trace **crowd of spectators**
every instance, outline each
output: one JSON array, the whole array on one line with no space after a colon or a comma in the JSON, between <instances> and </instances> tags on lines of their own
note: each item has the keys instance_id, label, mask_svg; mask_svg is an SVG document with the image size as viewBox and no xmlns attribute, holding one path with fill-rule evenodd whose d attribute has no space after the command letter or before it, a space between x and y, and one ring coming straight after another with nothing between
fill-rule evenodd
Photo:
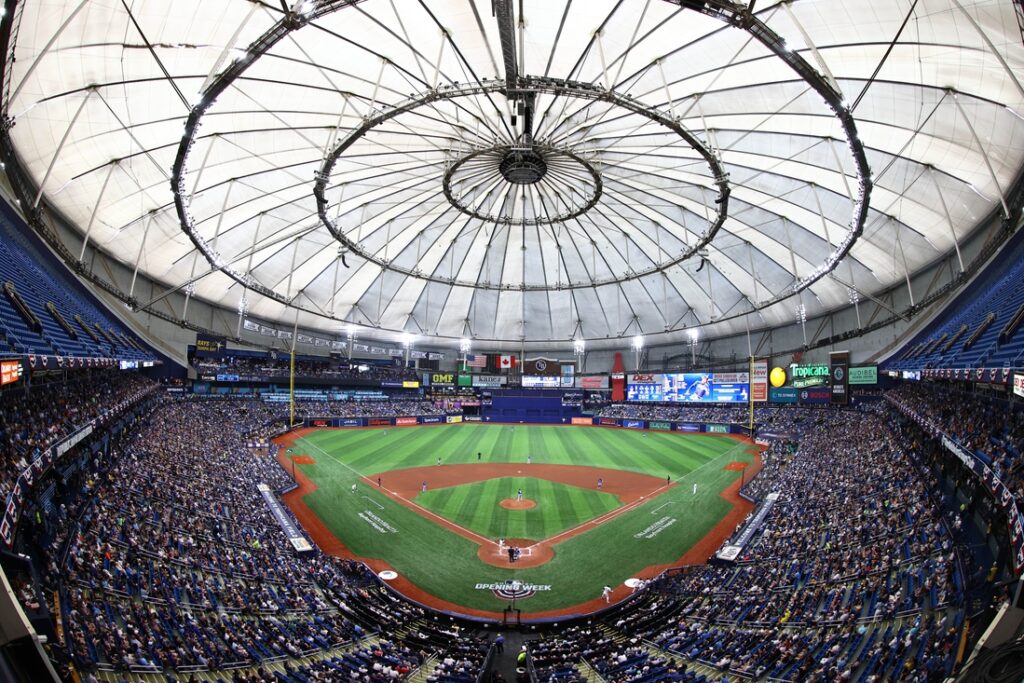
<instances>
[{"instance_id":1,"label":"crowd of spectators","mask_svg":"<svg viewBox=\"0 0 1024 683\"><path fill-rule=\"evenodd\" d=\"M361 363L357 360L344 360L326 357L318 360L295 360L295 373L296 377L329 379L342 381L347 380L397 381L419 379L418 371L414 368L366 363ZM217 358L194 358L193 364L197 372L203 375L233 374L264 378L287 377L291 374L291 362L288 356L277 357L228 356Z\"/></svg>"},{"instance_id":2,"label":"crowd of spectators","mask_svg":"<svg viewBox=\"0 0 1024 683\"><path fill-rule=\"evenodd\" d=\"M943 433L975 453L992 468L995 473L1020 501L1024 501L1024 404L954 389L947 385L928 382L908 382L889 392L888 398L898 405L913 412L930 424L933 430Z\"/></svg>"},{"instance_id":3,"label":"crowd of spectators","mask_svg":"<svg viewBox=\"0 0 1024 683\"><path fill-rule=\"evenodd\" d=\"M444 415L461 411L453 407L447 408L425 399L393 399L381 401L303 401L295 403L297 413L309 417L341 417L339 418L421 416ZM282 417L288 413L288 405L284 403L271 404Z\"/></svg>"},{"instance_id":4,"label":"crowd of spectators","mask_svg":"<svg viewBox=\"0 0 1024 683\"><path fill-rule=\"evenodd\" d=\"M735 564L693 566L670 572L652 586L635 609L617 618L613 626L624 633L645 638L665 649L736 675L810 681L894 679L916 681L941 681L951 670L963 620L965 580L951 531L961 520L945 516L930 493L938 489L934 476L905 455L910 445L902 443L885 416L868 411L831 411L817 425L801 434L796 452L776 451L747 493L760 497L775 491L780 497Z\"/></svg>"},{"instance_id":5,"label":"crowd of spectators","mask_svg":"<svg viewBox=\"0 0 1024 683\"><path fill-rule=\"evenodd\" d=\"M65 382L34 385L21 384L0 393L0 497L6 505L13 486L20 474L48 448L86 424L93 422L99 428L111 417L118 414L128 405L135 403L156 390L156 384L133 373L108 372L87 374Z\"/></svg>"},{"instance_id":6,"label":"crowd of spectators","mask_svg":"<svg viewBox=\"0 0 1024 683\"><path fill-rule=\"evenodd\" d=\"M280 491L294 482L266 450L250 448L247 436L275 417L274 407L257 400L164 399L127 439L118 442L83 483L81 492L68 507L61 503L48 546L47 587L60 595L60 611L69 657L82 671L100 667L118 670L187 672L243 667L258 681L257 667L283 659L295 664L281 681L336 680L373 682L399 678L436 652L441 663L454 660L453 676L479 664L485 645L469 636L429 637L427 625L407 634L402 641L349 651L373 631L392 632L424 618L424 611L379 589L376 577L363 566L319 553L296 554L258 491L260 483ZM314 664L303 659L315 651L331 655Z\"/></svg>"},{"instance_id":7,"label":"crowd of spectators","mask_svg":"<svg viewBox=\"0 0 1024 683\"><path fill-rule=\"evenodd\" d=\"M74 494L59 503L47 534L46 588L57 594L68 654L78 667L187 672L241 667L234 680L295 682L340 680L373 683L401 679L421 665L429 683L472 683L483 665L488 644L428 618L423 610L379 589L376 578L365 567L319 553L295 554L259 492L260 483L280 492L294 484L272 455L248 444L281 423L289 406L257 399L164 398L131 433L115 441ZM618 638L593 625L568 627L530 646L539 680L582 681L582 662L615 683L705 680L683 660L717 673L807 681L884 680L934 681L949 675L963 624L967 577L954 548L959 516L943 512L933 493L940 488L934 474L915 461L884 402L865 410L757 408L758 424L788 435L769 446L762 471L743 491L756 500L776 492L779 497L734 564L685 567L669 572L606 623ZM0 397L11 409L0 416L6 460L26 459L83 421L98 418L154 389L145 379L114 375L102 386L67 386L60 392ZM1007 476L1015 474L1021 427L1019 417L1001 423L993 405L969 404L966 422L925 389L912 387L893 394L975 449L984 449ZM422 400L381 402L301 402L300 411L317 416L402 416L441 410ZM613 406L604 414L642 419L726 421L733 407L628 404ZM14 589L29 608L39 609L38 595L24 579ZM388 637L371 645L363 640L375 630ZM260 668L278 664L274 675Z\"/></svg>"}]
</instances>

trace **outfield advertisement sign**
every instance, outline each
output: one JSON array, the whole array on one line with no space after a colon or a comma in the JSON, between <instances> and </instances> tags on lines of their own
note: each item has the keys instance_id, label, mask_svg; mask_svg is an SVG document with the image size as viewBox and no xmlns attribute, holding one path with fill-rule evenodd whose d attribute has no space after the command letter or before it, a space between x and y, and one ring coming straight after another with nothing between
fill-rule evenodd
<instances>
[{"instance_id":1,"label":"outfield advertisement sign","mask_svg":"<svg viewBox=\"0 0 1024 683\"><path fill-rule=\"evenodd\" d=\"M421 418L421 424L436 424L444 422L444 418L440 416L425 416Z\"/></svg>"},{"instance_id":2,"label":"outfield advertisement sign","mask_svg":"<svg viewBox=\"0 0 1024 683\"><path fill-rule=\"evenodd\" d=\"M768 399L768 364L767 360L756 360L753 364L753 380L751 386L752 401L756 402L766 402Z\"/></svg>"},{"instance_id":3,"label":"outfield advertisement sign","mask_svg":"<svg viewBox=\"0 0 1024 683\"><path fill-rule=\"evenodd\" d=\"M832 402L832 391L830 387L818 387L798 390L800 403L807 404L826 404Z\"/></svg>"},{"instance_id":4,"label":"outfield advertisement sign","mask_svg":"<svg viewBox=\"0 0 1024 683\"><path fill-rule=\"evenodd\" d=\"M730 433L730 426L727 424L709 424L711 423L705 425L705 431L709 433Z\"/></svg>"},{"instance_id":5,"label":"outfield advertisement sign","mask_svg":"<svg viewBox=\"0 0 1024 683\"><path fill-rule=\"evenodd\" d=\"M405 426L414 425L418 424L418 419L415 417L395 417L395 426Z\"/></svg>"},{"instance_id":6,"label":"outfield advertisement sign","mask_svg":"<svg viewBox=\"0 0 1024 683\"><path fill-rule=\"evenodd\" d=\"M737 373L683 373L661 374L632 374L627 389L627 401L673 402L746 403L749 399L749 372Z\"/></svg>"},{"instance_id":7,"label":"outfield advertisement sign","mask_svg":"<svg viewBox=\"0 0 1024 683\"><path fill-rule=\"evenodd\" d=\"M603 417L599 419L599 425L612 426L619 426L619 421L615 419Z\"/></svg>"},{"instance_id":8,"label":"outfield advertisement sign","mask_svg":"<svg viewBox=\"0 0 1024 683\"><path fill-rule=\"evenodd\" d=\"M641 420L623 420L622 426L626 428L637 429L644 429L645 425L645 422Z\"/></svg>"},{"instance_id":9,"label":"outfield advertisement sign","mask_svg":"<svg viewBox=\"0 0 1024 683\"><path fill-rule=\"evenodd\" d=\"M341 420L339 426L344 427L357 427L362 426L362 420L355 418L346 418Z\"/></svg>"},{"instance_id":10,"label":"outfield advertisement sign","mask_svg":"<svg viewBox=\"0 0 1024 683\"><path fill-rule=\"evenodd\" d=\"M676 423L676 427L677 431L696 433L702 431L702 427L700 424L688 423Z\"/></svg>"},{"instance_id":11,"label":"outfield advertisement sign","mask_svg":"<svg viewBox=\"0 0 1024 683\"><path fill-rule=\"evenodd\" d=\"M664 430L668 431L672 430L672 423L668 422L658 421L650 421L648 424L649 429L656 430Z\"/></svg>"},{"instance_id":12,"label":"outfield advertisement sign","mask_svg":"<svg viewBox=\"0 0 1024 683\"><path fill-rule=\"evenodd\" d=\"M1013 392L1016 396L1024 397L1024 373L1018 373L1020 372L1014 374L1013 381Z\"/></svg>"},{"instance_id":13,"label":"outfield advertisement sign","mask_svg":"<svg viewBox=\"0 0 1024 683\"><path fill-rule=\"evenodd\" d=\"M463 422L463 415L447 415L446 418L446 422L450 424L459 423Z\"/></svg>"},{"instance_id":14,"label":"outfield advertisement sign","mask_svg":"<svg viewBox=\"0 0 1024 683\"><path fill-rule=\"evenodd\" d=\"M506 377L501 375L472 375L472 386L474 387L495 388L503 386L506 382Z\"/></svg>"},{"instance_id":15,"label":"outfield advertisement sign","mask_svg":"<svg viewBox=\"0 0 1024 683\"><path fill-rule=\"evenodd\" d=\"M878 382L878 371L877 366L866 366L852 367L848 368L850 385L876 385Z\"/></svg>"},{"instance_id":16,"label":"outfield advertisement sign","mask_svg":"<svg viewBox=\"0 0 1024 683\"><path fill-rule=\"evenodd\" d=\"M392 423L390 418L369 418L367 421L368 426L390 426Z\"/></svg>"},{"instance_id":17,"label":"outfield advertisement sign","mask_svg":"<svg viewBox=\"0 0 1024 683\"><path fill-rule=\"evenodd\" d=\"M772 403L794 404L798 402L799 398L799 393L798 389L785 387L781 388L776 388L772 387L769 394L771 404Z\"/></svg>"},{"instance_id":18,"label":"outfield advertisement sign","mask_svg":"<svg viewBox=\"0 0 1024 683\"><path fill-rule=\"evenodd\" d=\"M587 417L571 417L571 424L576 425L593 425L594 422L593 418Z\"/></svg>"}]
</instances>

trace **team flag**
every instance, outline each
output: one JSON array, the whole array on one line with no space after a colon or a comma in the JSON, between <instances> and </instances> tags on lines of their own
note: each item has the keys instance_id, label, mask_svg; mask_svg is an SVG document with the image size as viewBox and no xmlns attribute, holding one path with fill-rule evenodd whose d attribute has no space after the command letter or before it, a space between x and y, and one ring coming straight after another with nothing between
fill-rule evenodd
<instances>
[{"instance_id":1,"label":"team flag","mask_svg":"<svg viewBox=\"0 0 1024 683\"><path fill-rule=\"evenodd\" d=\"M487 356L479 354L467 354L465 357L465 366L472 368L486 368Z\"/></svg>"},{"instance_id":2,"label":"team flag","mask_svg":"<svg viewBox=\"0 0 1024 683\"><path fill-rule=\"evenodd\" d=\"M516 355L499 355L499 367L502 369L508 369L516 367Z\"/></svg>"}]
</instances>

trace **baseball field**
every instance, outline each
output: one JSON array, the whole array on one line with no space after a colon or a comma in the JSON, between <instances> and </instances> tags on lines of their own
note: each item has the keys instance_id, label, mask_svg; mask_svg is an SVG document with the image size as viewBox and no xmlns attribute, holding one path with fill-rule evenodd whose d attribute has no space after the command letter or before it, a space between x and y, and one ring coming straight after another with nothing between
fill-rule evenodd
<instances>
[{"instance_id":1,"label":"baseball field","mask_svg":"<svg viewBox=\"0 0 1024 683\"><path fill-rule=\"evenodd\" d=\"M499 618L514 596L525 620L588 613L630 595L632 579L652 577L670 565L703 562L749 512L751 506L736 495L742 478L749 477L758 463L752 445L735 437L578 426L457 424L453 425L351 429L301 429L281 437L280 461L295 472L301 487L284 498L310 535L327 552L363 560L375 570L394 573L388 584L408 597L436 608L473 616ZM518 549L518 559L510 562L509 547Z\"/></svg>"}]
</instances>

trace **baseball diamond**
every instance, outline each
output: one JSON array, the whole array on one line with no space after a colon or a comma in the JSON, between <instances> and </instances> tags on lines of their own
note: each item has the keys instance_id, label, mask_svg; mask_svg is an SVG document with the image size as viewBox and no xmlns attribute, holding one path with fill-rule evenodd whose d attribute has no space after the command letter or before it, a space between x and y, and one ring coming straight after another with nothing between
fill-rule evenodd
<instances>
[{"instance_id":1,"label":"baseball diamond","mask_svg":"<svg viewBox=\"0 0 1024 683\"><path fill-rule=\"evenodd\" d=\"M301 429L279 438L295 465L300 488L284 498L318 544L342 556L361 559L376 570L394 570L399 576L388 584L414 600L465 616L497 618L508 603L498 592L477 590L476 586L514 580L551 587L517 603L525 619L543 619L588 612L604 605L602 586L613 586L614 601L630 595L626 579L652 577L669 565L705 560L752 508L735 494L742 478L750 476L748 466L758 467L757 449L739 437L662 433L566 426L461 424L397 429ZM517 549L515 562L510 559L509 547ZM524 504L515 505L520 490Z\"/></svg>"}]
</instances>

